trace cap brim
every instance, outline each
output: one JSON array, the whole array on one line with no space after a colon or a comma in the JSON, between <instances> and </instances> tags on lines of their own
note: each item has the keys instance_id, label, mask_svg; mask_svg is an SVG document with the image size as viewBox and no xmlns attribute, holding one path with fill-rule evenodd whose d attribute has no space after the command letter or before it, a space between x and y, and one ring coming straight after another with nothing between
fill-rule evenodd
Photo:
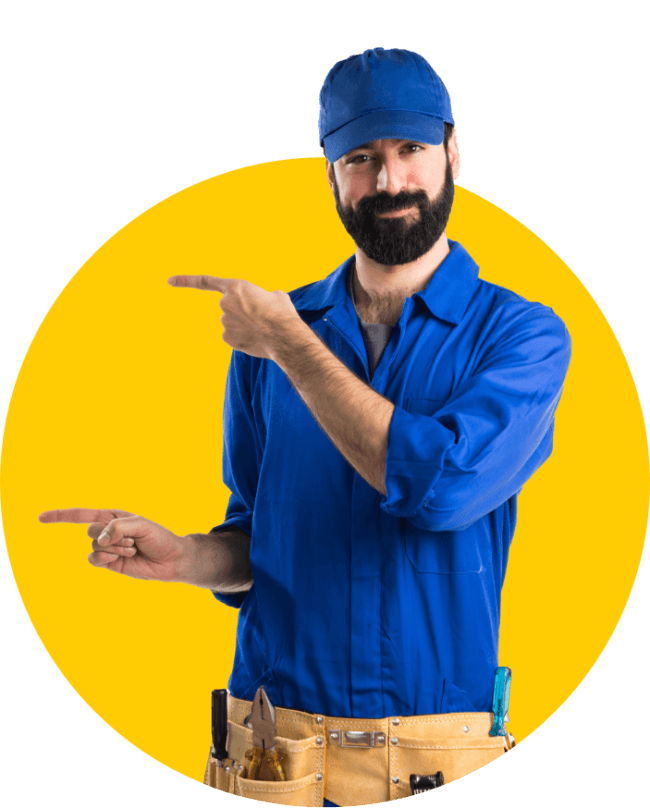
<instances>
[{"instance_id":1,"label":"cap brim","mask_svg":"<svg viewBox=\"0 0 650 808\"><path fill-rule=\"evenodd\" d=\"M444 120L419 112L396 110L375 110L355 119L324 138L323 143L327 159L333 163L348 152L365 144L379 139L394 138L413 140L438 146L444 141Z\"/></svg>"}]
</instances>

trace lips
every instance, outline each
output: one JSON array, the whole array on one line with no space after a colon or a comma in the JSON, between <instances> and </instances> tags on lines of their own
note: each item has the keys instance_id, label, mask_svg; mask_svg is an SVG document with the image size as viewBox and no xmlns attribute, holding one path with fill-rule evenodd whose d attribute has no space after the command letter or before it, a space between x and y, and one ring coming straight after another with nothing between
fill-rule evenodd
<instances>
[{"instance_id":1,"label":"lips","mask_svg":"<svg viewBox=\"0 0 650 808\"><path fill-rule=\"evenodd\" d=\"M405 214L416 209L414 206L409 206L393 211L380 212L375 215L383 217L397 217Z\"/></svg>"}]
</instances>

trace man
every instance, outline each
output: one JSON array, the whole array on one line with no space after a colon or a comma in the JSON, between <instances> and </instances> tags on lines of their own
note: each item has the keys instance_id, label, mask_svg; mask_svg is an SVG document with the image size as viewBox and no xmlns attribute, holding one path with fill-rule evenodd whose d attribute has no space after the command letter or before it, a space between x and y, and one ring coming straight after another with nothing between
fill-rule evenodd
<instances>
[{"instance_id":1,"label":"man","mask_svg":"<svg viewBox=\"0 0 650 808\"><path fill-rule=\"evenodd\" d=\"M122 512L76 510L44 513L41 520L90 522L93 564L136 577L181 581L212 589L219 600L241 609L230 691L229 765L218 772L217 786L269 801L316 804L324 798L352 806L410 794L410 774L436 775L448 782L503 753L504 739L490 735L493 682L498 662L500 599L521 486L551 453L554 416L569 361L570 341L564 325L550 309L478 279L478 268L460 244L448 241L445 232L460 162L448 91L425 60L410 51L374 49L335 64L321 91L320 137L327 159L327 174L341 220L357 244L356 254L324 280L291 292L268 292L243 280L185 276L169 279L172 284L222 292L224 339L233 349L224 410L224 480L232 492L225 521L207 535L179 537L148 520ZM261 685L275 705L289 783L260 783L245 776L246 716Z\"/></svg>"}]
</instances>

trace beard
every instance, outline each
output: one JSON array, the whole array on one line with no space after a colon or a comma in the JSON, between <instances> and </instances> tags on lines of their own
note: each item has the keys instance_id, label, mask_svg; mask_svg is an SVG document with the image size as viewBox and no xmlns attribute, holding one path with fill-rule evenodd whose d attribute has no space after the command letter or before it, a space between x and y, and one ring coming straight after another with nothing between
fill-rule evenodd
<instances>
[{"instance_id":1,"label":"beard","mask_svg":"<svg viewBox=\"0 0 650 808\"><path fill-rule=\"evenodd\" d=\"M402 191L393 197L385 192L361 198L355 211L351 206L342 208L338 186L334 177L334 194L338 214L346 230L356 244L369 258L382 265L390 266L411 263L429 251L438 240L446 228L454 199L454 184L451 166L448 157L444 185L435 199L431 200L424 190L410 192ZM416 207L419 213L417 220L409 222L410 214L396 218L381 218L377 215L409 207Z\"/></svg>"}]
</instances>

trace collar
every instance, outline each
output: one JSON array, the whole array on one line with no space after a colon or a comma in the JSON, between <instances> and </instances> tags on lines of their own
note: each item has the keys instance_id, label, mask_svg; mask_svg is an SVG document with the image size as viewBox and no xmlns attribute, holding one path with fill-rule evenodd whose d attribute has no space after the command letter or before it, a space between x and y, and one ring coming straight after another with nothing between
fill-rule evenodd
<instances>
[{"instance_id":1,"label":"collar","mask_svg":"<svg viewBox=\"0 0 650 808\"><path fill-rule=\"evenodd\" d=\"M457 242L448 240L450 252L436 270L426 288L422 292L414 293L413 298L421 298L431 313L438 318L456 324L460 322L478 283L479 268L465 249ZM291 295L295 308L300 311L313 311L329 309L349 298L346 281L348 271L355 257L351 256L333 272L322 280L294 290Z\"/></svg>"}]
</instances>

